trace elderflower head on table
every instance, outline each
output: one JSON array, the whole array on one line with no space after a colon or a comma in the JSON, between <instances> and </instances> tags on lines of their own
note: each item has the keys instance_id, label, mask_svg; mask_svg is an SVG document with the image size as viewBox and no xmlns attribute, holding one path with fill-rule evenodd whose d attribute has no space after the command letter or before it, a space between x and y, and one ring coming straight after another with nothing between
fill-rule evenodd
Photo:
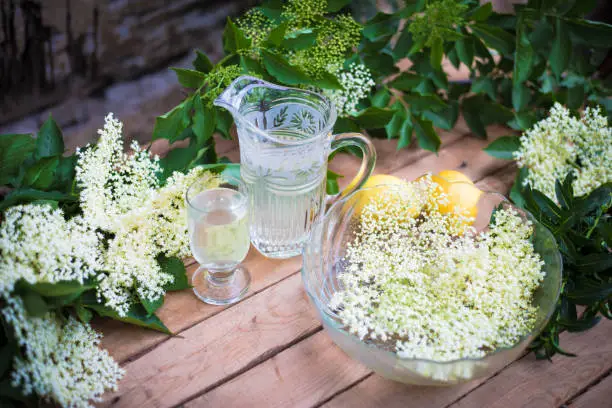
<instances>
[{"instance_id":1,"label":"elderflower head on table","mask_svg":"<svg viewBox=\"0 0 612 408\"><path fill-rule=\"evenodd\" d=\"M12 386L21 388L26 396L34 393L41 399L56 403L63 407L91 407L90 401L100 401L105 390L116 390L118 381L123 377L124 371L112 358L107 351L98 348L101 336L88 325L80 322L73 317L63 318L50 311L42 317L33 317L28 315L20 298L8 297L5 306L0 312L14 331L15 339L21 350L13 359L13 370L10 378Z\"/></svg>"}]
</instances>

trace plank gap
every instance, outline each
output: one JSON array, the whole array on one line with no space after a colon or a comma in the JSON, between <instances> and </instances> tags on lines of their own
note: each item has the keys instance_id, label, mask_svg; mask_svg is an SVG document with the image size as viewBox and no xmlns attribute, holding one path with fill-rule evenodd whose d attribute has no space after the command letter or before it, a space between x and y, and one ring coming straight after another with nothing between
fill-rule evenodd
<instances>
[{"instance_id":1,"label":"plank gap","mask_svg":"<svg viewBox=\"0 0 612 408\"><path fill-rule=\"evenodd\" d=\"M612 366L608 371L604 373L600 376L596 378L590 383L581 390L566 401L561 407L566 407L573 403L582 396L591 390L596 387L612 375ZM575 357L578 358L580 357Z\"/></svg>"},{"instance_id":2,"label":"plank gap","mask_svg":"<svg viewBox=\"0 0 612 408\"><path fill-rule=\"evenodd\" d=\"M321 407L334 398L340 394L341 394L359 384L375 374L372 370L368 374L361 378L355 381L349 385L340 389L328 397L313 406L312 408L319 408Z\"/></svg>"}]
</instances>

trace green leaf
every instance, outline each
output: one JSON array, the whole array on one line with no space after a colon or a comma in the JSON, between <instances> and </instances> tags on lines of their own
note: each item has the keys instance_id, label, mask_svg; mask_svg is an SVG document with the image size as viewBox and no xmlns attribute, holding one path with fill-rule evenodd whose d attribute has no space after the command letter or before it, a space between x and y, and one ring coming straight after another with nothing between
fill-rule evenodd
<instances>
[{"instance_id":1,"label":"green leaf","mask_svg":"<svg viewBox=\"0 0 612 408\"><path fill-rule=\"evenodd\" d=\"M366 23L362 31L363 36L371 41L376 41L377 39L395 34L398 21L396 16L392 14L386 14L382 12L379 12Z\"/></svg>"},{"instance_id":2,"label":"green leaf","mask_svg":"<svg viewBox=\"0 0 612 408\"><path fill-rule=\"evenodd\" d=\"M157 260L162 272L171 275L174 279L172 283L166 285L165 289L168 291L174 291L186 289L190 287L184 264L181 259L174 257L168 257L160 255Z\"/></svg>"},{"instance_id":3,"label":"green leaf","mask_svg":"<svg viewBox=\"0 0 612 408\"><path fill-rule=\"evenodd\" d=\"M206 142L211 138L214 132L216 125L215 110L204 105L200 97L196 94L193 106L194 112L192 129L197 139L197 146L201 148L201 147L205 146Z\"/></svg>"},{"instance_id":4,"label":"green leaf","mask_svg":"<svg viewBox=\"0 0 612 408\"><path fill-rule=\"evenodd\" d=\"M566 296L576 304L583 305L595 304L610 298L612 295L612 282L599 282L585 279L581 279L577 285L574 288L567 291Z\"/></svg>"},{"instance_id":5,"label":"green leaf","mask_svg":"<svg viewBox=\"0 0 612 408\"><path fill-rule=\"evenodd\" d=\"M343 8L350 4L350 0L328 0L327 3L327 12L330 13L334 13L339 11Z\"/></svg>"},{"instance_id":6,"label":"green leaf","mask_svg":"<svg viewBox=\"0 0 612 408\"><path fill-rule=\"evenodd\" d=\"M44 316L49 309L47 304L41 295L35 292L31 291L27 291L23 294L22 298L26 310L28 314L33 317L40 317Z\"/></svg>"},{"instance_id":7,"label":"green leaf","mask_svg":"<svg viewBox=\"0 0 612 408\"><path fill-rule=\"evenodd\" d=\"M252 75L265 78L269 75L268 74L265 69L258 60L256 60L248 56L242 55L244 56L240 56L240 64L244 71Z\"/></svg>"},{"instance_id":8,"label":"green leaf","mask_svg":"<svg viewBox=\"0 0 612 408\"><path fill-rule=\"evenodd\" d=\"M77 305L75 310L76 310L77 317L78 317L81 322L85 323L89 323L93 317L93 313L88 309L85 307L81 305Z\"/></svg>"},{"instance_id":9,"label":"green leaf","mask_svg":"<svg viewBox=\"0 0 612 408\"><path fill-rule=\"evenodd\" d=\"M406 118L403 122L401 127L399 131L399 138L397 146L397 150L407 147L412 143L413 133L413 126L412 122L410 118Z\"/></svg>"},{"instance_id":10,"label":"green leaf","mask_svg":"<svg viewBox=\"0 0 612 408\"><path fill-rule=\"evenodd\" d=\"M526 85L522 84L514 84L512 91L512 103L513 107L517 112L525 109L528 105L531 98L531 93L529 89Z\"/></svg>"},{"instance_id":11,"label":"green leaf","mask_svg":"<svg viewBox=\"0 0 612 408\"><path fill-rule=\"evenodd\" d=\"M544 194L537 190L532 190L532 195L533 199L538 206L539 214L533 214L540 217L541 217L541 213L549 219L555 224L559 223L564 217L564 212L549 198Z\"/></svg>"},{"instance_id":12,"label":"green leaf","mask_svg":"<svg viewBox=\"0 0 612 408\"><path fill-rule=\"evenodd\" d=\"M579 257L575 262L575 267L576 271L585 273L594 274L600 273L612 268L612 253L603 252L601 253L592 253Z\"/></svg>"},{"instance_id":13,"label":"green leaf","mask_svg":"<svg viewBox=\"0 0 612 408\"><path fill-rule=\"evenodd\" d=\"M300 35L290 38L285 38L281 45L290 50L303 50L310 47L315 44L318 34L315 32L310 32L308 33L304 33Z\"/></svg>"},{"instance_id":14,"label":"green leaf","mask_svg":"<svg viewBox=\"0 0 612 408\"><path fill-rule=\"evenodd\" d=\"M363 110L353 117L354 121L363 128L367 129L371 129L382 128L389 123L395 112L395 111L391 109L372 107L370 107L364 110Z\"/></svg>"},{"instance_id":15,"label":"green leaf","mask_svg":"<svg viewBox=\"0 0 612 408\"><path fill-rule=\"evenodd\" d=\"M338 117L334 126L334 133L358 132L360 131L360 127L350 118L344 117Z\"/></svg>"},{"instance_id":16,"label":"green leaf","mask_svg":"<svg viewBox=\"0 0 612 408\"><path fill-rule=\"evenodd\" d=\"M62 133L57 124L50 114L49 117L43 124L39 130L36 140L35 145L36 150L35 151L36 158L40 158L61 155L64 151L65 148Z\"/></svg>"},{"instance_id":17,"label":"green leaf","mask_svg":"<svg viewBox=\"0 0 612 408\"><path fill-rule=\"evenodd\" d=\"M404 101L409 105L411 109L418 111L423 111L434 110L438 111L447 108L447 104L439 97L436 95L428 95L408 94L403 96Z\"/></svg>"},{"instance_id":18,"label":"green leaf","mask_svg":"<svg viewBox=\"0 0 612 408\"><path fill-rule=\"evenodd\" d=\"M64 202L74 202L78 201L78 197L73 195L57 191L43 191L30 188L20 188L12 191L4 197L4 200L0 201L0 212L7 208L16 204L27 203L38 200L50 200Z\"/></svg>"},{"instance_id":19,"label":"green leaf","mask_svg":"<svg viewBox=\"0 0 612 408\"><path fill-rule=\"evenodd\" d=\"M151 316L152 315L163 305L164 301L164 296L160 296L152 301L145 297L139 295L139 299L147 314L147 316Z\"/></svg>"},{"instance_id":20,"label":"green leaf","mask_svg":"<svg viewBox=\"0 0 612 408\"><path fill-rule=\"evenodd\" d=\"M558 79L559 79L562 73L567 69L572 50L572 46L569 34L569 30L565 25L561 18L556 18L555 23L555 34L552 47L549 58L551 69Z\"/></svg>"},{"instance_id":21,"label":"green leaf","mask_svg":"<svg viewBox=\"0 0 612 408\"><path fill-rule=\"evenodd\" d=\"M13 360L14 346L11 344L6 344L0 348L0 379L7 372L11 365Z\"/></svg>"},{"instance_id":22,"label":"green leaf","mask_svg":"<svg viewBox=\"0 0 612 408\"><path fill-rule=\"evenodd\" d=\"M492 100L496 100L496 88L492 78L484 76L482 77L478 77L473 79L471 90L472 92L477 94L480 93L488 95Z\"/></svg>"},{"instance_id":23,"label":"green leaf","mask_svg":"<svg viewBox=\"0 0 612 408\"><path fill-rule=\"evenodd\" d=\"M514 86L521 84L528 79L535 61L535 53L529 41L523 21L523 18L519 18L519 26L517 30L516 42L515 60L513 74L513 80Z\"/></svg>"},{"instance_id":24,"label":"green leaf","mask_svg":"<svg viewBox=\"0 0 612 408\"><path fill-rule=\"evenodd\" d=\"M185 101L168 112L156 118L152 139L154 140L162 138L169 140L170 144L174 143L175 141L180 140L180 136L185 129L189 126L189 116L184 113Z\"/></svg>"},{"instance_id":25,"label":"green leaf","mask_svg":"<svg viewBox=\"0 0 612 408\"><path fill-rule=\"evenodd\" d=\"M17 174L21 165L26 159L35 149L35 140L31 134L4 134L0 136L0 185L7 184L11 177Z\"/></svg>"},{"instance_id":26,"label":"green leaf","mask_svg":"<svg viewBox=\"0 0 612 408\"><path fill-rule=\"evenodd\" d=\"M472 38L466 37L464 39L458 40L455 44L455 48L460 61L464 63L468 68L471 68L473 62L474 56L474 42Z\"/></svg>"},{"instance_id":27,"label":"green leaf","mask_svg":"<svg viewBox=\"0 0 612 408\"><path fill-rule=\"evenodd\" d=\"M84 283L74 280L69 281L61 281L52 283L46 282L40 282L33 284L28 284L27 288L45 297L56 297L70 295L79 294L85 291L96 287L96 284Z\"/></svg>"},{"instance_id":28,"label":"green leaf","mask_svg":"<svg viewBox=\"0 0 612 408\"><path fill-rule=\"evenodd\" d=\"M570 109L574 109L574 110L579 108L583 105L585 97L585 90L583 85L578 85L567 89L567 105Z\"/></svg>"},{"instance_id":29,"label":"green leaf","mask_svg":"<svg viewBox=\"0 0 612 408\"><path fill-rule=\"evenodd\" d=\"M224 51L228 54L235 53L240 50L249 49L251 45L251 40L247 38L243 32L233 23L229 17L227 17L227 22L224 30L223 37L223 43Z\"/></svg>"},{"instance_id":30,"label":"green leaf","mask_svg":"<svg viewBox=\"0 0 612 408\"><path fill-rule=\"evenodd\" d=\"M420 147L433 152L437 152L441 143L440 138L433 127L432 122L413 116L413 120L414 128L416 131L417 141Z\"/></svg>"},{"instance_id":31,"label":"green leaf","mask_svg":"<svg viewBox=\"0 0 612 408\"><path fill-rule=\"evenodd\" d=\"M120 321L159 331L168 334L172 334L169 330L159 318L154 314L149 315L144 307L140 304L132 304L126 316L119 316L116 311L106 306L93 303L95 304L86 304L87 307L95 311L98 315Z\"/></svg>"},{"instance_id":32,"label":"green leaf","mask_svg":"<svg viewBox=\"0 0 612 408\"><path fill-rule=\"evenodd\" d=\"M231 139L231 135L230 130L234 122L231 114L227 110L218 108L215 109L216 115L216 130L222 134L225 139Z\"/></svg>"},{"instance_id":33,"label":"green leaf","mask_svg":"<svg viewBox=\"0 0 612 408\"><path fill-rule=\"evenodd\" d=\"M189 69L179 68L169 68L174 71L177 75L178 80L181 85L188 88L199 88L204 82L207 76L203 73L199 71Z\"/></svg>"},{"instance_id":34,"label":"green leaf","mask_svg":"<svg viewBox=\"0 0 612 408\"><path fill-rule=\"evenodd\" d=\"M566 25L569 29L572 37L577 43L591 47L598 47L608 49L612 41L612 25L606 24L605 23L579 19L564 19Z\"/></svg>"},{"instance_id":35,"label":"green leaf","mask_svg":"<svg viewBox=\"0 0 612 408\"><path fill-rule=\"evenodd\" d=\"M372 106L380 108L384 108L388 105L391 98L391 95L388 88L384 86L383 85L371 98Z\"/></svg>"},{"instance_id":36,"label":"green leaf","mask_svg":"<svg viewBox=\"0 0 612 408\"><path fill-rule=\"evenodd\" d=\"M300 68L293 66L283 57L279 55L268 52L270 51L262 50L263 63L270 74L283 84L292 85L297 85L311 82L311 80Z\"/></svg>"},{"instance_id":37,"label":"green leaf","mask_svg":"<svg viewBox=\"0 0 612 408\"><path fill-rule=\"evenodd\" d=\"M340 191L337 179L343 177L343 176L334 172L330 170L327 170L326 187L326 193L330 195L334 195L339 193Z\"/></svg>"},{"instance_id":38,"label":"green leaf","mask_svg":"<svg viewBox=\"0 0 612 408\"><path fill-rule=\"evenodd\" d=\"M510 198L517 206L521 208L525 208L526 204L525 200L521 192L523 183L527 175L527 168L523 167L518 171L513 185L510 192Z\"/></svg>"},{"instance_id":39,"label":"green leaf","mask_svg":"<svg viewBox=\"0 0 612 408\"><path fill-rule=\"evenodd\" d=\"M483 150L493 157L506 160L513 160L514 158L513 153L520 148L520 138L516 136L504 136L497 139L491 143L485 148Z\"/></svg>"},{"instance_id":40,"label":"green leaf","mask_svg":"<svg viewBox=\"0 0 612 408\"><path fill-rule=\"evenodd\" d=\"M404 28L401 33L394 46L393 51L393 56L396 61L405 57L406 57L413 44L413 40L412 35L408 28Z\"/></svg>"},{"instance_id":41,"label":"green leaf","mask_svg":"<svg viewBox=\"0 0 612 408\"><path fill-rule=\"evenodd\" d=\"M462 112L465 120L471 130L473 134L482 139L486 139L487 135L486 129L481 119L480 112L481 107L472 96L463 100L462 107Z\"/></svg>"},{"instance_id":42,"label":"green leaf","mask_svg":"<svg viewBox=\"0 0 612 408\"><path fill-rule=\"evenodd\" d=\"M285 37L286 32L288 27L289 22L284 22L271 30L265 43L273 47L277 47L281 45Z\"/></svg>"},{"instance_id":43,"label":"green leaf","mask_svg":"<svg viewBox=\"0 0 612 408\"><path fill-rule=\"evenodd\" d=\"M198 153L198 149L190 147L184 148L175 148L170 150L166 156L160 159L160 164L163 169L163 173L161 177L162 181L164 181L170 177L175 171L184 171L190 168L190 164L195 160Z\"/></svg>"},{"instance_id":44,"label":"green leaf","mask_svg":"<svg viewBox=\"0 0 612 408\"><path fill-rule=\"evenodd\" d=\"M26 171L23 180L23 185L37 189L45 190L53 183L55 172L58 166L60 160L58 156L46 157L41 159Z\"/></svg>"},{"instance_id":45,"label":"green leaf","mask_svg":"<svg viewBox=\"0 0 612 408\"><path fill-rule=\"evenodd\" d=\"M419 75L406 72L403 72L388 85L392 88L397 89L402 91L411 92L416 86L420 84L423 79L423 77Z\"/></svg>"},{"instance_id":46,"label":"green leaf","mask_svg":"<svg viewBox=\"0 0 612 408\"><path fill-rule=\"evenodd\" d=\"M515 117L508 125L512 127L513 129L518 130L525 130L529 129L537 122L537 118L533 112L526 111L528 112L516 112Z\"/></svg>"},{"instance_id":47,"label":"green leaf","mask_svg":"<svg viewBox=\"0 0 612 408\"><path fill-rule=\"evenodd\" d=\"M492 5L491 3L486 3L472 10L465 15L470 20L480 22L486 21L493 12Z\"/></svg>"},{"instance_id":48,"label":"green leaf","mask_svg":"<svg viewBox=\"0 0 612 408\"><path fill-rule=\"evenodd\" d=\"M55 190L61 190L69 193L72 189L73 183L75 176L75 168L77 160L76 154L71 156L65 157L59 157L59 163L54 173L54 178L53 182L49 188Z\"/></svg>"},{"instance_id":49,"label":"green leaf","mask_svg":"<svg viewBox=\"0 0 612 408\"><path fill-rule=\"evenodd\" d=\"M489 25L487 24L477 23L471 26L473 33L491 47L499 51L503 54L512 54L515 47L515 40L513 35L499 27Z\"/></svg>"},{"instance_id":50,"label":"green leaf","mask_svg":"<svg viewBox=\"0 0 612 408\"><path fill-rule=\"evenodd\" d=\"M592 328L600 322L602 316L590 316L592 317L582 318L578 320L568 321L570 320L560 319L558 322L558 324L568 330L568 332L580 332L588 330Z\"/></svg>"},{"instance_id":51,"label":"green leaf","mask_svg":"<svg viewBox=\"0 0 612 408\"><path fill-rule=\"evenodd\" d=\"M394 115L385 127L387 138L391 139L398 136L406 118L405 110L400 101L396 101L392 107L395 111Z\"/></svg>"},{"instance_id":52,"label":"green leaf","mask_svg":"<svg viewBox=\"0 0 612 408\"><path fill-rule=\"evenodd\" d=\"M447 130L452 129L455 125L458 118L459 112L459 105L457 101L453 101L448 104L446 108L438 111L425 111L423 116L433 122L434 126Z\"/></svg>"},{"instance_id":53,"label":"green leaf","mask_svg":"<svg viewBox=\"0 0 612 408\"><path fill-rule=\"evenodd\" d=\"M314 86L319 87L325 89L335 89L339 90L344 88L336 76L328 72L324 72L318 79L314 80L310 80L308 83Z\"/></svg>"},{"instance_id":54,"label":"green leaf","mask_svg":"<svg viewBox=\"0 0 612 408\"><path fill-rule=\"evenodd\" d=\"M443 45L443 40L440 38L436 38L433 43L431 47L430 58L430 63L434 70L442 70L441 64L444 52Z\"/></svg>"},{"instance_id":55,"label":"green leaf","mask_svg":"<svg viewBox=\"0 0 612 408\"><path fill-rule=\"evenodd\" d=\"M212 71L213 67L214 67L212 63L208 57L202 52L200 50L196 50L196 58L193 62L193 65L196 70L202 73L206 74Z\"/></svg>"}]
</instances>

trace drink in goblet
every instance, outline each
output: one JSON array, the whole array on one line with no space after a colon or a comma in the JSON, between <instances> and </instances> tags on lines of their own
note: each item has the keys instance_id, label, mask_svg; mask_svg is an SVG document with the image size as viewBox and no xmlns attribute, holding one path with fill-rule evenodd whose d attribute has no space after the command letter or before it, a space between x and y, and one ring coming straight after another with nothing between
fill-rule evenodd
<instances>
[{"instance_id":1,"label":"drink in goblet","mask_svg":"<svg viewBox=\"0 0 612 408\"><path fill-rule=\"evenodd\" d=\"M248 253L250 242L248 222L248 200L241 181L221 174L222 182L218 188L206 189L207 180L196 181L188 189L186 195L189 237L192 254L200 266L193 275L192 282L194 293L203 301L210 304L221 305L233 303L241 299L247 292L250 282L250 275L247 269L240 265Z\"/></svg>"}]
</instances>

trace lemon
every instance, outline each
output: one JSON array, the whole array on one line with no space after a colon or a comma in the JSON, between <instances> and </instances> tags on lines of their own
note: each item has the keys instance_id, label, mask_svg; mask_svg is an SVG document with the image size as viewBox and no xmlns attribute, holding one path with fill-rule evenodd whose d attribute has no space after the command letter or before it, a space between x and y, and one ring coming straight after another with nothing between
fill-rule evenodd
<instances>
[{"instance_id":1,"label":"lemon","mask_svg":"<svg viewBox=\"0 0 612 408\"><path fill-rule=\"evenodd\" d=\"M354 207L355 214L360 214L364 206L385 194L385 190L371 187L384 186L389 186L408 187L409 184L405 181L397 177L384 174L378 174L370 177L368 179L360 191L357 195L358 202L354 203L355 209ZM345 191L349 191L354 186L353 182ZM397 200L403 200L403 196L398 195ZM389 201L395 202L396 198L394 197ZM416 208L414 212L416 215ZM393 191L397 191L394 188ZM412 211L410 211L412 216Z\"/></svg>"},{"instance_id":2,"label":"lemon","mask_svg":"<svg viewBox=\"0 0 612 408\"><path fill-rule=\"evenodd\" d=\"M445 194L448 201L447 203L439 203L439 211L443 214L451 214L460 211L462 215L473 218L476 218L478 211L478 202L482 193L467 176L457 171L450 170L446 170L431 176L432 181L438 184L440 190Z\"/></svg>"}]
</instances>

